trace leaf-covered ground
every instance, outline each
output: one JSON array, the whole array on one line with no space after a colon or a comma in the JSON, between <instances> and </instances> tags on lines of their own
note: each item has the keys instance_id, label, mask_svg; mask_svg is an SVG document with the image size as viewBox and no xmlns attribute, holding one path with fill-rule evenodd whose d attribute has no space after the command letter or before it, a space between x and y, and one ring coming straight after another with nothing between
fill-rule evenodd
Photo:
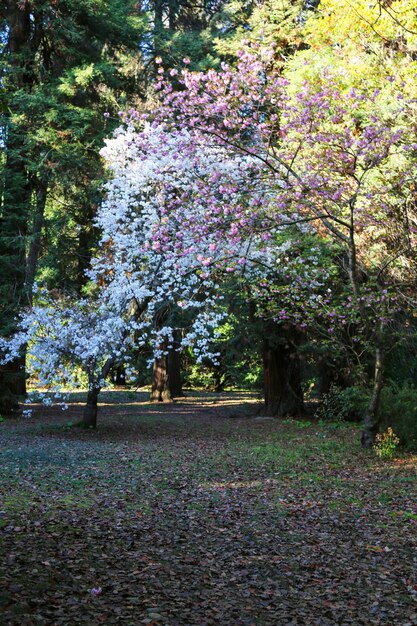
<instances>
[{"instance_id":1,"label":"leaf-covered ground","mask_svg":"<svg viewBox=\"0 0 417 626\"><path fill-rule=\"evenodd\" d=\"M41 409L29 420L13 420L0 423L1 500L0 505L0 622L2 626L147 624L175 626L244 625L299 626L372 625L407 626L417 624L417 458L403 456L388 464L359 449L357 428L340 429L299 422L290 423L256 417L254 398L237 394L194 396L172 405L149 405L140 394L124 393L125 404L118 404L122 394L108 393L101 411L99 428L95 433L67 427L67 421L78 417L81 407L73 405L69 413Z\"/></svg>"}]
</instances>

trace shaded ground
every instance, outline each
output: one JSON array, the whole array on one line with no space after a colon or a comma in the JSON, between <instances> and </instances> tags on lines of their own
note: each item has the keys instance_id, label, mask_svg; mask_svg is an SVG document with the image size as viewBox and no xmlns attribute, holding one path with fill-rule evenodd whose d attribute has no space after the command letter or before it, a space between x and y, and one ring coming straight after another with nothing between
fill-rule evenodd
<instances>
[{"instance_id":1,"label":"shaded ground","mask_svg":"<svg viewBox=\"0 0 417 626\"><path fill-rule=\"evenodd\" d=\"M0 626L149 624L174 626L245 625L296 626L372 625L407 626L417 624L417 458L404 457L386 464L359 450L357 429L255 418L256 398L239 394L208 395L188 398L173 405L147 405L139 393L107 394L97 433L69 428L67 422L80 414L80 405L63 414L57 409L40 410L29 420L11 420L0 424L1 464L0 517Z\"/></svg>"}]
</instances>

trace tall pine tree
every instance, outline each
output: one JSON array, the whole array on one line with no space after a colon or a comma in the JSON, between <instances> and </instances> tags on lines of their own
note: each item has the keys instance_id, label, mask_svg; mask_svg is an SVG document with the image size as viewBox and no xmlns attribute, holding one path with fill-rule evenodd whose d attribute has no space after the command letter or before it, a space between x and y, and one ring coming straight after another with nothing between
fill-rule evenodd
<instances>
[{"instance_id":1,"label":"tall pine tree","mask_svg":"<svg viewBox=\"0 0 417 626\"><path fill-rule=\"evenodd\" d=\"M21 307L31 303L33 283L41 250L45 211L57 202L63 207L61 215L73 214L75 244L73 251L80 281L88 260L91 237L91 220L97 200L97 186L87 181L98 181L103 175L98 152L103 136L109 132L109 123L105 129L103 114L107 111L115 114L128 95L138 90L139 45L145 22L133 0L56 0L52 2L1 0L1 61L1 136L3 155L1 162L0 215L0 334L7 336L15 331L16 319ZM17 400L25 391L24 354L20 360L0 368L0 412L7 414L17 409Z\"/></svg>"}]
</instances>

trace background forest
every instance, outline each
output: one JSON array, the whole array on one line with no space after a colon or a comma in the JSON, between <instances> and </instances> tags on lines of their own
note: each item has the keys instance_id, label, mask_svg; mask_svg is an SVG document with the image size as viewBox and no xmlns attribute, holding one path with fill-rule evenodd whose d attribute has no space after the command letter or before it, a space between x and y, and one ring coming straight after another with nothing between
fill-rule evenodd
<instances>
[{"instance_id":1,"label":"background forest","mask_svg":"<svg viewBox=\"0 0 417 626\"><path fill-rule=\"evenodd\" d=\"M20 345L0 368L0 413L15 413L29 382L72 384L89 388L84 424L96 426L98 394L105 378L119 384L152 384L152 399L162 401L181 394L184 385L221 391L227 388L264 390L265 414L282 417L315 414L319 419L364 421L363 445L372 445L378 432L391 426L404 445L417 444L416 247L417 2L413 0L293 0L186 2L173 0L139 3L128 0L1 1L0 160L0 333L7 341L19 334ZM129 176L135 159L151 164L140 189L154 197L183 185L192 191L170 208L179 232L201 246L179 289L169 273L174 262L165 249L154 259L149 252L123 271L123 280L145 264L153 271L162 256L167 268L157 295L147 292L126 301L122 314L111 309L116 289L128 290L117 270L130 254L123 239L129 236L131 248L147 250L146 232L153 226L142 212L139 233L130 212L120 228L106 222L129 184L132 189L139 174ZM189 150L201 181L180 179L167 169L163 181L155 164L168 157L154 143L149 128L166 123L176 151L182 156ZM197 213L181 214L180 203L195 211L197 197L222 208L222 222L199 239ZM106 323L110 333L93 356L86 352L87 327L97 338ZM112 294L106 302L106 321L91 318L94 311L101 311L100 288ZM192 275L199 285L191 305L182 310ZM197 127L199 144L175 135L179 123L183 133ZM200 350L196 323L204 338L210 329L210 351ZM102 156L103 144L122 123L125 129L110 140ZM206 137L221 137L217 146L201 144ZM204 327L202 303L213 307ZM26 311L26 334L22 334L18 316ZM213 258L201 247L212 236ZM240 249L249 240L255 251L244 255ZM235 246L233 253L220 247L221 239ZM225 166L221 176L213 168L219 158ZM187 163L178 159L178 171L187 172ZM48 359L35 350L42 345Z\"/></svg>"}]
</instances>

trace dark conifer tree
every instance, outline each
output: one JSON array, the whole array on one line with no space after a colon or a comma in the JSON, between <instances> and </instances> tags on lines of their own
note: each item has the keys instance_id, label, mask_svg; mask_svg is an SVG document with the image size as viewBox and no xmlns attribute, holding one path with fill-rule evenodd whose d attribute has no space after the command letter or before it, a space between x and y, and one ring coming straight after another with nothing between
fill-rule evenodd
<instances>
[{"instance_id":1,"label":"dark conifer tree","mask_svg":"<svg viewBox=\"0 0 417 626\"><path fill-rule=\"evenodd\" d=\"M139 43L144 21L133 1L111 0L101 3L85 0L25 1L1 0L0 5L1 134L4 154L1 162L0 213L0 334L8 336L15 330L16 317L23 306L30 304L33 284L42 247L50 234L44 230L46 212L56 234L56 249L64 257L63 268L73 284L84 282L83 274L93 243L91 223L97 201L98 182L104 177L98 152L104 135L110 132L110 122L105 127L103 115L108 110L112 119L126 96L137 90ZM25 392L24 358L23 354L21 359L0 370L0 412L9 413L17 408L17 397ZM71 258L65 257L66 236L72 239ZM63 207L60 211L53 213L54 204ZM62 227L71 223L72 231ZM62 223L55 222L57 212ZM49 266L55 260L49 256Z\"/></svg>"}]
</instances>

